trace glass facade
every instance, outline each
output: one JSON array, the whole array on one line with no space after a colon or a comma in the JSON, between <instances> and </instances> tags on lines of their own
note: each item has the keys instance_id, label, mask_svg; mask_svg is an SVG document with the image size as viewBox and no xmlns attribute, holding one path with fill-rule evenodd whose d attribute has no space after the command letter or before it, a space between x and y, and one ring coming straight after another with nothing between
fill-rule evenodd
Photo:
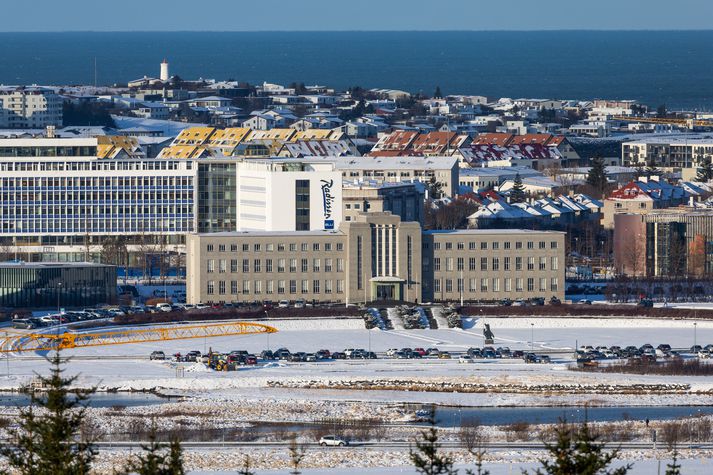
<instances>
[{"instance_id":1,"label":"glass facade","mask_svg":"<svg viewBox=\"0 0 713 475\"><path fill-rule=\"evenodd\" d=\"M198 163L199 198L198 207L198 232L213 232L234 231L236 227L236 210L237 206L236 189L236 163Z\"/></svg>"}]
</instances>

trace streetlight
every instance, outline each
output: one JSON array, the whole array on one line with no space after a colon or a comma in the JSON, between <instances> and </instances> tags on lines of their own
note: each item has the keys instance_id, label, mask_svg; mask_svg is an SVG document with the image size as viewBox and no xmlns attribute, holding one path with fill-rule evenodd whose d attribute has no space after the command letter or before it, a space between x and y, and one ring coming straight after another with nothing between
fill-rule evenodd
<instances>
[{"instance_id":1,"label":"streetlight","mask_svg":"<svg viewBox=\"0 0 713 475\"><path fill-rule=\"evenodd\" d=\"M695 322L693 323L694 329L694 347L697 346L697 322Z\"/></svg>"},{"instance_id":2,"label":"streetlight","mask_svg":"<svg viewBox=\"0 0 713 475\"><path fill-rule=\"evenodd\" d=\"M531 352L534 351L534 323L531 323Z\"/></svg>"},{"instance_id":3,"label":"streetlight","mask_svg":"<svg viewBox=\"0 0 713 475\"><path fill-rule=\"evenodd\" d=\"M63 285L61 281L57 283L57 310L58 314L61 314L60 304L60 300L62 285Z\"/></svg>"}]
</instances>

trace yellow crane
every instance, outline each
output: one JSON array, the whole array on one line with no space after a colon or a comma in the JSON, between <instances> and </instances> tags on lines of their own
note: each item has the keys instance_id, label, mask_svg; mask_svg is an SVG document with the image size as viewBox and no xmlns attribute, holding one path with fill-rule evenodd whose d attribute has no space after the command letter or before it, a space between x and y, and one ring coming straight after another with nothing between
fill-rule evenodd
<instances>
[{"instance_id":1,"label":"yellow crane","mask_svg":"<svg viewBox=\"0 0 713 475\"><path fill-rule=\"evenodd\" d=\"M159 326L148 328L76 333L71 332L61 333L15 333L7 335L0 344L0 352L13 352L42 351L101 346L199 338L270 333L278 332L275 328L257 323L235 321L210 324L191 325L185 324L176 324L169 326Z\"/></svg>"}]
</instances>

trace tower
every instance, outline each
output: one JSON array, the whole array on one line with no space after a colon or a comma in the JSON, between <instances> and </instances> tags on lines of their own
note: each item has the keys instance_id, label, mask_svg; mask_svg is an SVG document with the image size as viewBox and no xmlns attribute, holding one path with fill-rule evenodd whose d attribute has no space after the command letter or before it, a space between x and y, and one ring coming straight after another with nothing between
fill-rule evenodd
<instances>
[{"instance_id":1,"label":"tower","mask_svg":"<svg viewBox=\"0 0 713 475\"><path fill-rule=\"evenodd\" d=\"M170 78L169 71L169 64L166 59L164 59L161 64L160 73L160 77L161 81L167 82Z\"/></svg>"}]
</instances>

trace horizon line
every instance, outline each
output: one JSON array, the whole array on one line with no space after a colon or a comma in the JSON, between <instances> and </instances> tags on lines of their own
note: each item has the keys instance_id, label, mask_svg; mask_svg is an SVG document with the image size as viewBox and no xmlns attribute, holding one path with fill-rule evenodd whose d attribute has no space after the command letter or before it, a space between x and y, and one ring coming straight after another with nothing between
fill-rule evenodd
<instances>
[{"instance_id":1,"label":"horizon line","mask_svg":"<svg viewBox=\"0 0 713 475\"><path fill-rule=\"evenodd\" d=\"M307 29L301 30L268 30L219 30L197 29L155 30L146 30L142 29L132 30L32 30L0 31L0 34L35 34L58 33L94 33L98 34L105 33L450 33L491 33L496 32L519 33L558 32L630 32L634 33L641 32L712 32L713 28L706 29L696 28L638 28L634 29L608 28L555 28L533 29L510 29L496 28L490 29L483 29L396 29L354 29L332 30Z\"/></svg>"}]
</instances>

